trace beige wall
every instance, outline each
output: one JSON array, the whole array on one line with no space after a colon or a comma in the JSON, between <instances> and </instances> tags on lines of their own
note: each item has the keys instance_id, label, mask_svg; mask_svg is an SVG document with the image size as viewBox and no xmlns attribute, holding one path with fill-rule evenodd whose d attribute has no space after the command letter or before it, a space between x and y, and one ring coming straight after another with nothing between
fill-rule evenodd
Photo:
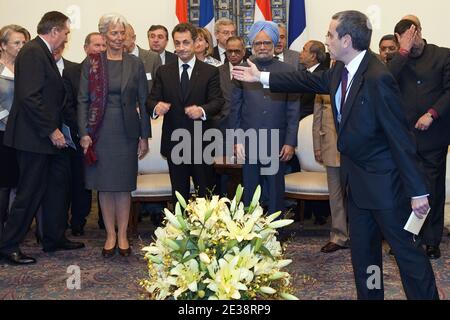
<instances>
[{"instance_id":1,"label":"beige wall","mask_svg":"<svg viewBox=\"0 0 450 320\"><path fill-rule=\"evenodd\" d=\"M129 0L125 1L109 0L42 0L38 1L22 0L0 0L0 21L2 25L16 23L28 28L34 37L36 30L36 26L41 16L46 12L52 10L62 11L70 16L78 17L75 21L74 27L65 57L74 61L81 61L84 56L82 45L86 34L97 30L98 19L103 13L116 12L123 14L136 29L138 44L147 49L146 31L151 24L164 24L170 31L177 22L174 12L175 0ZM377 50L378 41L381 36L387 33L392 33L395 23L404 15L408 13L415 13L421 18L423 27L423 35L430 42L445 46L450 47L448 14L450 10L450 0L431 0L427 1L419 0L398 1L390 0L341 0L337 1L323 0L306 0L307 15L309 32L309 38L323 41L326 33L331 16L338 11L352 9L363 11L373 18L374 33L372 45L372 50ZM75 14L79 8L80 15ZM170 49L174 48L170 44Z\"/></svg>"}]
</instances>

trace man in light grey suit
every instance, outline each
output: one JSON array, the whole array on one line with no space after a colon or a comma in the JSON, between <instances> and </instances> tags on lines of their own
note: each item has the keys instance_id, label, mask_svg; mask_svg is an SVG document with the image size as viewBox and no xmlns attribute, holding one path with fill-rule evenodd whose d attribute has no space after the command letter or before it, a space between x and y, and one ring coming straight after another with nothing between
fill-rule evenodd
<instances>
[{"instance_id":1,"label":"man in light grey suit","mask_svg":"<svg viewBox=\"0 0 450 320\"><path fill-rule=\"evenodd\" d=\"M156 53L143 49L136 45L136 35L133 27L129 23L126 29L126 38L124 42L124 48L125 52L132 54L138 57L143 62L146 75L148 83L148 89L150 93L152 88L154 78L156 74L156 71L162 64L160 56Z\"/></svg>"},{"instance_id":2,"label":"man in light grey suit","mask_svg":"<svg viewBox=\"0 0 450 320\"><path fill-rule=\"evenodd\" d=\"M285 25L279 22L278 26L280 35L278 44L275 47L275 55L279 61L284 62L293 66L298 70L304 69L300 63L300 53L297 51L291 50L287 48L287 30Z\"/></svg>"}]
</instances>

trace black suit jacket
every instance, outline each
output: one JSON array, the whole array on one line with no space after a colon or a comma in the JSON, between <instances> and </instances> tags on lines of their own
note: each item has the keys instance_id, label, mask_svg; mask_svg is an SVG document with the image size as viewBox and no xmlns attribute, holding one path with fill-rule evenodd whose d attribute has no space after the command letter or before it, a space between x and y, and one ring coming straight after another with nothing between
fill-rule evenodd
<instances>
[{"instance_id":1,"label":"black suit jacket","mask_svg":"<svg viewBox=\"0 0 450 320\"><path fill-rule=\"evenodd\" d=\"M377 58L372 52L367 52L356 73L345 103L340 126L337 122L335 97L341 81L341 74L344 64L340 61L330 70L314 73L303 72L281 73L270 73L270 86L272 90L281 91L313 92L330 94L338 133L338 149L341 154L341 173L344 185L348 187L357 206L363 209L374 209L378 210L393 209L408 198L427 194L424 181L419 169L415 145L412 135L408 129L406 119L403 110L403 103L398 85L389 71Z\"/></svg>"},{"instance_id":2,"label":"black suit jacket","mask_svg":"<svg viewBox=\"0 0 450 320\"><path fill-rule=\"evenodd\" d=\"M166 64L176 63L178 60L178 56L174 53L170 52L166 50L165 53L165 64L168 65Z\"/></svg>"},{"instance_id":3,"label":"black suit jacket","mask_svg":"<svg viewBox=\"0 0 450 320\"><path fill-rule=\"evenodd\" d=\"M406 115L410 129L415 135L418 149L422 151L435 150L447 146L450 142L450 49L435 46L431 44L427 44L422 55L417 58L412 58L404 57L399 54L395 55L388 65L389 68L399 84L404 104ZM419 118L425 114L430 108L434 108L438 112L439 116L426 131L420 131L415 129L415 125Z\"/></svg>"},{"instance_id":4,"label":"black suit jacket","mask_svg":"<svg viewBox=\"0 0 450 320\"><path fill-rule=\"evenodd\" d=\"M316 94L314 93L305 93L300 95L300 120L307 116L314 113L314 106ZM326 66L322 64L320 64L314 71L314 72L318 72L327 70Z\"/></svg>"},{"instance_id":5,"label":"black suit jacket","mask_svg":"<svg viewBox=\"0 0 450 320\"><path fill-rule=\"evenodd\" d=\"M65 98L65 90L62 78L51 53L45 43L40 37L36 37L22 48L16 59L15 66L15 90L13 103L6 128L4 139L4 144L19 150L43 154L55 154L59 152L49 139L49 135L57 129L62 127L63 119L63 109Z\"/></svg>"},{"instance_id":6,"label":"black suit jacket","mask_svg":"<svg viewBox=\"0 0 450 320\"><path fill-rule=\"evenodd\" d=\"M66 103L64 110L64 121L71 129L73 133L78 133L77 108L78 101L77 99L79 90L81 71L81 64L74 63L64 67L63 76L64 85L66 89L67 96Z\"/></svg>"},{"instance_id":7,"label":"black suit jacket","mask_svg":"<svg viewBox=\"0 0 450 320\"><path fill-rule=\"evenodd\" d=\"M207 120L203 122L203 130L207 129L210 125L211 120L221 111L224 101L220 87L219 73L218 68L196 60L190 80L187 97L183 98L180 83L180 76L178 62L164 65L157 70L156 78L147 105L148 110L152 115L156 104L160 101L171 103L171 107L168 113L165 114L163 122L161 144L161 154L166 157L169 157L171 150L179 142L171 142L171 136L173 131L180 128L187 129L193 136L194 130L194 122L203 120L191 120L185 113L184 109L189 106L196 105L202 107L206 114Z\"/></svg>"}]
</instances>

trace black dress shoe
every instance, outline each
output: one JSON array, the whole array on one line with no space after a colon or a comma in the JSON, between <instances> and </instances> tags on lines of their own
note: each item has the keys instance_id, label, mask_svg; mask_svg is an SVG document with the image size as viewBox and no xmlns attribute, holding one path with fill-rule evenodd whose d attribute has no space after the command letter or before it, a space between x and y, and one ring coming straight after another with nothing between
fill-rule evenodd
<instances>
[{"instance_id":1,"label":"black dress shoe","mask_svg":"<svg viewBox=\"0 0 450 320\"><path fill-rule=\"evenodd\" d=\"M84 231L83 227L76 227L72 226L71 234L74 236L82 236L84 235Z\"/></svg>"},{"instance_id":2,"label":"black dress shoe","mask_svg":"<svg viewBox=\"0 0 450 320\"><path fill-rule=\"evenodd\" d=\"M105 258L109 258L115 255L116 247L112 247L114 248L108 249L103 248L102 251L102 256Z\"/></svg>"},{"instance_id":3,"label":"black dress shoe","mask_svg":"<svg viewBox=\"0 0 450 320\"><path fill-rule=\"evenodd\" d=\"M19 251L8 254L2 254L2 257L6 259L9 263L16 265L24 265L35 264L37 260L33 258L25 255L20 251Z\"/></svg>"},{"instance_id":4,"label":"black dress shoe","mask_svg":"<svg viewBox=\"0 0 450 320\"><path fill-rule=\"evenodd\" d=\"M345 246L341 246L337 244L332 242L328 242L326 245L321 248L321 252L325 253L329 253L334 252L338 250L344 249L348 249L349 248Z\"/></svg>"},{"instance_id":5,"label":"black dress shoe","mask_svg":"<svg viewBox=\"0 0 450 320\"><path fill-rule=\"evenodd\" d=\"M67 239L65 241L56 246L50 247L44 247L43 250L45 252L53 252L61 250L73 250L80 249L85 247L84 243L71 241Z\"/></svg>"},{"instance_id":6,"label":"black dress shoe","mask_svg":"<svg viewBox=\"0 0 450 320\"><path fill-rule=\"evenodd\" d=\"M426 252L427 256L431 259L439 259L441 255L440 249L439 246L428 246L427 244L426 248Z\"/></svg>"},{"instance_id":7,"label":"black dress shoe","mask_svg":"<svg viewBox=\"0 0 450 320\"><path fill-rule=\"evenodd\" d=\"M119 247L118 250L119 250L119 254L124 257L126 257L130 256L131 252L131 247L126 248L128 249L123 249Z\"/></svg>"}]
</instances>

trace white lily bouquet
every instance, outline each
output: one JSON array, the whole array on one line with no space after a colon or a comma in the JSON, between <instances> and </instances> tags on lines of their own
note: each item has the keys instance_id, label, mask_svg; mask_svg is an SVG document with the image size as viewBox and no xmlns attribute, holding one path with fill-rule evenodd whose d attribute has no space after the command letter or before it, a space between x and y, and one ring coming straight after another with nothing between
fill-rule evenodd
<instances>
[{"instance_id":1,"label":"white lily bouquet","mask_svg":"<svg viewBox=\"0 0 450 320\"><path fill-rule=\"evenodd\" d=\"M165 226L155 229L155 241L142 249L148 262L148 277L139 283L146 291L151 299L169 299L198 300L202 299L221 300L240 299L244 300L265 299L297 299L293 294L290 274L282 270L293 261L283 258L282 245L276 240L277 229L291 224L294 220L275 220L280 216L281 211L266 217L259 203L261 192L260 186L255 192L251 205L246 209L240 200L244 190L239 185L233 201L213 195L212 199L198 198L187 203L178 192L174 214L165 208Z\"/></svg>"}]
</instances>

